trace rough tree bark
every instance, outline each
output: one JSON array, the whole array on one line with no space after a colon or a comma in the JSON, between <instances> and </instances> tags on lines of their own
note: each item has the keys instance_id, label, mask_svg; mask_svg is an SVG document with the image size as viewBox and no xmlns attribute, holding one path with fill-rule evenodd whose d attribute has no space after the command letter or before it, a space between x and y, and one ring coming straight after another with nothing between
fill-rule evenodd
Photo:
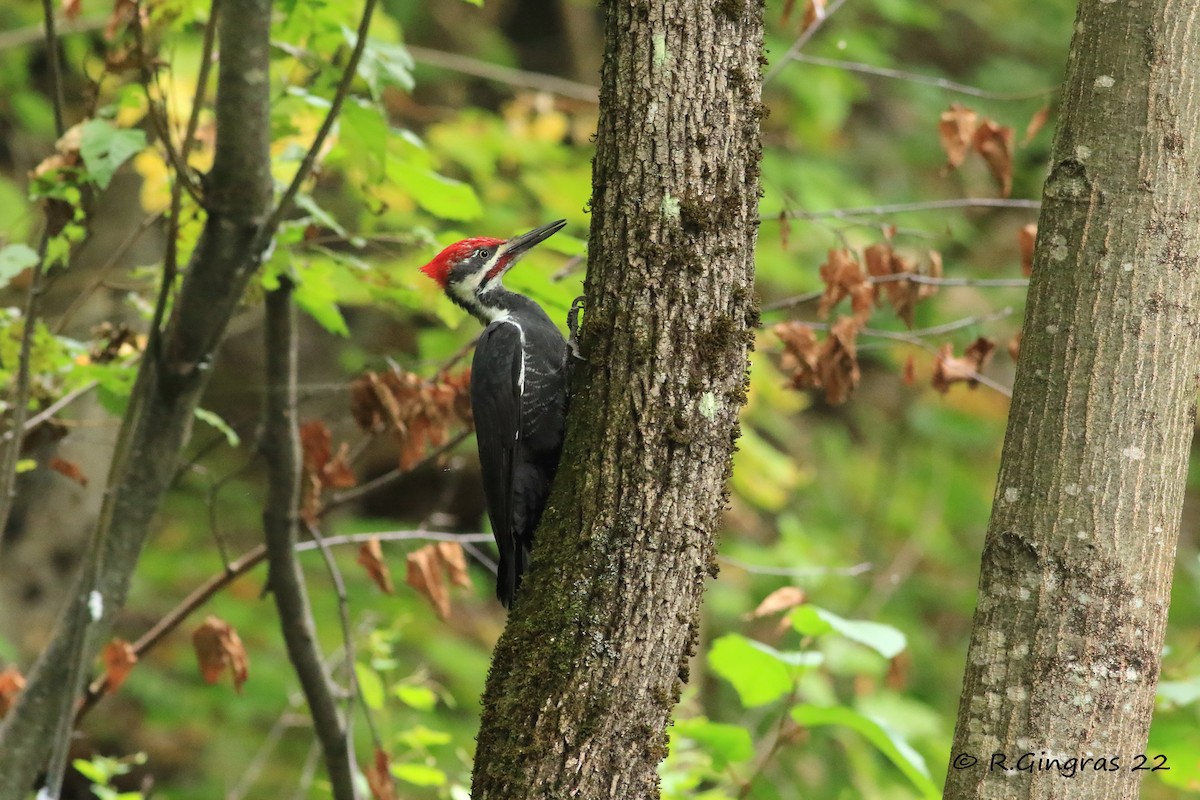
<instances>
[{"instance_id":1,"label":"rough tree bark","mask_svg":"<svg viewBox=\"0 0 1200 800\"><path fill-rule=\"evenodd\" d=\"M220 22L221 61L217 97L218 130L213 168L207 183L207 221L165 331L153 339L141 367L114 458L106 500L73 597L50 646L41 654L17 703L0 728L0 800L23 800L44 763L64 719L68 722L85 674L126 596L132 571L189 433L195 408L207 380L208 368L234 308L260 260L254 244L270 209L272 190L269 153L269 42L270 0L248 0L226 6Z\"/></svg>"},{"instance_id":2,"label":"rough tree bark","mask_svg":"<svg viewBox=\"0 0 1200 800\"><path fill-rule=\"evenodd\" d=\"M1200 7L1180 0L1146 0L1140 3L1081 0L1068 62L1060 125L1052 150L1011 414L983 556L980 589L945 797L960 798L1131 798L1138 794L1137 756L1145 747L1153 706L1194 419L1197 359L1200 176L1200 60ZM1118 771L1098 771L1094 760L1068 779L1060 770L1039 768L1038 759L1084 757L1118 759ZM1022 754L1033 754L1014 775L992 767L997 752L1011 769Z\"/></svg>"},{"instance_id":3,"label":"rough tree bark","mask_svg":"<svg viewBox=\"0 0 1200 800\"><path fill-rule=\"evenodd\" d=\"M638 799L658 796L656 766L665 754L665 730L695 646L698 612L706 577L714 572L714 530L727 497L724 488L745 391L747 355L758 316L752 289L759 178L762 9L760 0L608 0L594 187L583 348L587 361L576 376L563 462L537 540L530 574L496 650L485 696L473 783L475 800L561 797Z\"/></svg>"}]
</instances>

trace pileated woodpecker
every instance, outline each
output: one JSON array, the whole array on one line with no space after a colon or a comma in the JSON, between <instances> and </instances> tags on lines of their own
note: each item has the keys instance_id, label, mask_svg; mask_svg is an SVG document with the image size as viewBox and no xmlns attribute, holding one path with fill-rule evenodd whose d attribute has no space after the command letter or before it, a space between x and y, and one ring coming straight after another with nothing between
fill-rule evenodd
<instances>
[{"instance_id":1,"label":"pileated woodpecker","mask_svg":"<svg viewBox=\"0 0 1200 800\"><path fill-rule=\"evenodd\" d=\"M487 326L476 345L471 374L471 398L488 513L500 554L496 596L506 608L510 607L529 561L533 535L544 510L562 450L566 407L568 346L557 326L534 300L506 289L501 279L523 254L565 226L563 219L505 241L493 238L470 238L448 246L421 270L438 283L452 300Z\"/></svg>"}]
</instances>

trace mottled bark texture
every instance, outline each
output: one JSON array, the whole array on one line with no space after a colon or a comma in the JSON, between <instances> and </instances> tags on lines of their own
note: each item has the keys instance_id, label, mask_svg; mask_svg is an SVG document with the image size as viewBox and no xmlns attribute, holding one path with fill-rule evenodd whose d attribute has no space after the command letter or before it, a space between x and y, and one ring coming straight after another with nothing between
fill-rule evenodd
<instances>
[{"instance_id":1,"label":"mottled bark texture","mask_svg":"<svg viewBox=\"0 0 1200 800\"><path fill-rule=\"evenodd\" d=\"M980 590L945 796L953 798L1136 798L1142 772L1131 770L1145 746L1153 706L1195 412L1200 200L1200 6L1179 0L1083 0L1079 8L1044 202L1010 420L983 557ZM1119 759L1118 771L1097 771L1094 760L1068 778L1059 769L1037 769L1037 757ZM1009 774L993 767L993 753L1004 753L1011 768L1023 753L1033 753L1032 769Z\"/></svg>"},{"instance_id":2,"label":"mottled bark texture","mask_svg":"<svg viewBox=\"0 0 1200 800\"><path fill-rule=\"evenodd\" d=\"M41 654L16 705L0 727L0 800L24 800L45 761L62 722L72 720L75 695L127 594L131 575L190 432L194 410L207 380L208 368L234 308L260 259L251 246L270 209L272 187L269 154L269 0L226 3L220 23L221 62L216 102L218 126L214 167L207 183L207 220L164 334L153 337L142 363L113 461L105 503L77 585L50 646Z\"/></svg>"},{"instance_id":3,"label":"mottled bark texture","mask_svg":"<svg viewBox=\"0 0 1200 800\"><path fill-rule=\"evenodd\" d=\"M532 567L494 656L484 700L473 784L474 800L569 797L636 799L658 797L656 767L667 751L665 730L695 647L698 613L706 578L714 572L714 531L726 500L725 485L745 391L747 356L757 316L752 287L759 184L762 9L759 0L608 0L590 242L583 347L587 360L577 370L563 462L535 545Z\"/></svg>"}]
</instances>

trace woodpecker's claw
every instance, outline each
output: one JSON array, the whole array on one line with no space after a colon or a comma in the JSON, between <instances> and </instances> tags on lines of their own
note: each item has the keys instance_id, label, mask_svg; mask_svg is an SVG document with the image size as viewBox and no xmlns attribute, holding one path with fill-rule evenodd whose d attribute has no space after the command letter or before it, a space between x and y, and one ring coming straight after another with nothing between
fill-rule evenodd
<instances>
[{"instance_id":1,"label":"woodpecker's claw","mask_svg":"<svg viewBox=\"0 0 1200 800\"><path fill-rule=\"evenodd\" d=\"M579 345L579 312L585 308L585 296L581 295L573 300L567 316L567 324L569 332L568 343L569 350L573 358L580 361L585 361L587 360L581 353Z\"/></svg>"}]
</instances>

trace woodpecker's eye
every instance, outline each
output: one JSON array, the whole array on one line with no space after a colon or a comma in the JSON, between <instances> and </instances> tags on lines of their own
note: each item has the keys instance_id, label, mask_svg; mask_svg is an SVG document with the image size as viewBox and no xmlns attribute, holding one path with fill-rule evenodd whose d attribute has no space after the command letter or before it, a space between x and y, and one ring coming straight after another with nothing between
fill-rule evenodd
<instances>
[{"instance_id":1,"label":"woodpecker's eye","mask_svg":"<svg viewBox=\"0 0 1200 800\"><path fill-rule=\"evenodd\" d=\"M475 251L474 255L479 258L486 259L490 257L491 253L489 249L485 248L480 248Z\"/></svg>"}]
</instances>

